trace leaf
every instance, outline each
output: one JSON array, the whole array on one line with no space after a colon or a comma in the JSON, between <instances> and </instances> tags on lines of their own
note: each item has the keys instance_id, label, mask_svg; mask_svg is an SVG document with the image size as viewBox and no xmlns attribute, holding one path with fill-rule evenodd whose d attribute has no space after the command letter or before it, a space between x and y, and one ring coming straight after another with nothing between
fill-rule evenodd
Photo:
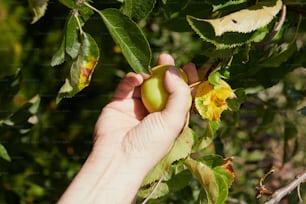
<instances>
[{"instance_id":1,"label":"leaf","mask_svg":"<svg viewBox=\"0 0 306 204\"><path fill-rule=\"evenodd\" d=\"M192 179L192 175L190 171L187 169L186 169L172 176L170 180L168 181L167 182L169 189L170 192L176 192L183 189L184 188L189 184Z\"/></svg>"},{"instance_id":2,"label":"leaf","mask_svg":"<svg viewBox=\"0 0 306 204\"><path fill-rule=\"evenodd\" d=\"M190 159L188 159L184 161L186 165L197 179L201 184L206 193L208 204L217 204L217 200L219 195L219 191L216 179L213 170L204 164L198 161Z\"/></svg>"},{"instance_id":3,"label":"leaf","mask_svg":"<svg viewBox=\"0 0 306 204\"><path fill-rule=\"evenodd\" d=\"M211 24L198 18L196 18L192 16L187 16L187 21L188 23L195 32L199 35L201 39L207 42L211 43L216 46L216 49L225 49L232 48L244 45L244 44L252 42L257 42L262 41L268 32L269 32L267 28L257 29L259 30L248 33L243 33L229 32L225 33L221 36L215 36L214 30Z\"/></svg>"},{"instance_id":4,"label":"leaf","mask_svg":"<svg viewBox=\"0 0 306 204\"><path fill-rule=\"evenodd\" d=\"M239 88L234 91L236 97L235 98L231 98L227 99L227 102L229 110L234 111L239 111L241 104L243 104L245 102L246 98L245 90L243 88Z\"/></svg>"},{"instance_id":5,"label":"leaf","mask_svg":"<svg viewBox=\"0 0 306 204\"><path fill-rule=\"evenodd\" d=\"M57 98L57 103L63 98L75 96L74 95L89 85L95 67L99 59L100 54L99 53L99 48L94 39L87 33L83 33L79 56L77 58L73 63L70 69L70 74L69 78L65 80L65 84L60 88Z\"/></svg>"},{"instance_id":6,"label":"leaf","mask_svg":"<svg viewBox=\"0 0 306 204\"><path fill-rule=\"evenodd\" d=\"M284 43L279 46L278 46L271 50L271 53L273 53L269 56L265 56L263 59L259 60L260 65L264 67L269 67L274 68L272 67L278 68L283 63L287 62L290 57L295 53L296 53L298 48L297 47L296 41L292 41L294 42L288 43L290 44Z\"/></svg>"},{"instance_id":7,"label":"leaf","mask_svg":"<svg viewBox=\"0 0 306 204\"><path fill-rule=\"evenodd\" d=\"M51 60L50 66L51 65L53 67L61 64L64 63L65 59L65 37L63 37L60 47L53 56Z\"/></svg>"},{"instance_id":8,"label":"leaf","mask_svg":"<svg viewBox=\"0 0 306 204\"><path fill-rule=\"evenodd\" d=\"M25 104L19 109L14 113L9 116L4 120L2 121L2 125L4 125L4 127L7 127L18 130L22 134L26 133L30 131L33 125L35 125L38 121L39 120L37 114L40 103L40 97L41 96L37 95L32 98Z\"/></svg>"},{"instance_id":9,"label":"leaf","mask_svg":"<svg viewBox=\"0 0 306 204\"><path fill-rule=\"evenodd\" d=\"M250 7L247 9L243 9L217 19L202 19L202 21L208 22L213 26L216 36L220 36L226 32L249 33L265 26L269 24L282 8L282 0L274 0L276 1L271 1L260 4Z\"/></svg>"},{"instance_id":10,"label":"leaf","mask_svg":"<svg viewBox=\"0 0 306 204\"><path fill-rule=\"evenodd\" d=\"M169 188L167 184L162 182L159 184L158 184L150 185L148 188L142 189L138 192L137 196L139 196L141 198L145 198L149 196L152 192L155 189L156 185L159 185L152 196L151 199L156 199L166 195L169 193Z\"/></svg>"},{"instance_id":11,"label":"leaf","mask_svg":"<svg viewBox=\"0 0 306 204\"><path fill-rule=\"evenodd\" d=\"M218 71L213 71L213 72L209 74L208 80L210 83L211 84L215 86L219 84L221 80L222 76Z\"/></svg>"},{"instance_id":12,"label":"leaf","mask_svg":"<svg viewBox=\"0 0 306 204\"><path fill-rule=\"evenodd\" d=\"M34 14L34 15L33 19L31 23L33 24L37 22L40 18L44 16L47 9L48 4L48 0L28 0L30 7Z\"/></svg>"},{"instance_id":13,"label":"leaf","mask_svg":"<svg viewBox=\"0 0 306 204\"><path fill-rule=\"evenodd\" d=\"M71 15L68 20L66 29L65 40L65 49L67 54L71 56L72 59L75 59L77 56L81 45L78 38L78 26L76 18L74 15Z\"/></svg>"},{"instance_id":14,"label":"leaf","mask_svg":"<svg viewBox=\"0 0 306 204\"><path fill-rule=\"evenodd\" d=\"M135 22L134 22L126 16L121 13L118 9L109 8L103 10L99 12L103 20L111 35L115 41L121 48L123 54L130 65L135 72L139 73L143 72L144 73L148 73L148 69L150 64L151 58L151 50L148 42L145 36L142 31Z\"/></svg>"},{"instance_id":15,"label":"leaf","mask_svg":"<svg viewBox=\"0 0 306 204\"><path fill-rule=\"evenodd\" d=\"M199 151L203 150L211 144L214 138L216 132L219 127L219 122L212 121L208 121L207 127L206 128L204 132L202 137L201 137L199 142L198 144L197 151Z\"/></svg>"},{"instance_id":16,"label":"leaf","mask_svg":"<svg viewBox=\"0 0 306 204\"><path fill-rule=\"evenodd\" d=\"M213 9L213 12L223 9L230 6L236 6L240 4L245 3L248 1L246 0L230 0L228 1L227 1L223 3L224 2L217 4L216 5L214 1Z\"/></svg>"},{"instance_id":17,"label":"leaf","mask_svg":"<svg viewBox=\"0 0 306 204\"><path fill-rule=\"evenodd\" d=\"M213 121L218 122L220 119L222 112L228 108L226 100L229 98L233 98L235 97L234 93L229 84L227 84L224 80L220 79L219 79L217 85L213 85L208 81L204 81L200 84L199 85L196 91L195 102L195 106L198 112L202 117L204 119L212 120Z\"/></svg>"},{"instance_id":18,"label":"leaf","mask_svg":"<svg viewBox=\"0 0 306 204\"><path fill-rule=\"evenodd\" d=\"M9 162L11 162L11 159L5 147L1 144L0 145L0 157L5 160Z\"/></svg>"},{"instance_id":19,"label":"leaf","mask_svg":"<svg viewBox=\"0 0 306 204\"><path fill-rule=\"evenodd\" d=\"M306 116L306 106L302 107L302 108L298 110L302 115Z\"/></svg>"},{"instance_id":20,"label":"leaf","mask_svg":"<svg viewBox=\"0 0 306 204\"><path fill-rule=\"evenodd\" d=\"M126 0L124 1L123 10L123 14L124 14L137 22L138 21L146 17L153 9L156 2L156 0L148 0L144 1L134 0Z\"/></svg>"},{"instance_id":21,"label":"leaf","mask_svg":"<svg viewBox=\"0 0 306 204\"><path fill-rule=\"evenodd\" d=\"M175 161L186 158L190 153L194 142L193 139L193 130L188 127L187 126L184 130L176 140L173 146L168 154L151 170L145 178L142 184L142 186L144 186L158 180L164 175L166 171L168 171L172 163Z\"/></svg>"},{"instance_id":22,"label":"leaf","mask_svg":"<svg viewBox=\"0 0 306 204\"><path fill-rule=\"evenodd\" d=\"M212 156L199 158L199 160L194 160L190 158L186 159L184 163L185 163L188 168L198 180L201 184L206 193L206 199L203 195L198 199L205 203L212 204L221 204L225 202L228 196L229 187L230 187L233 181L235 175L234 174L231 165L231 160L227 159L227 160L222 159L220 156L216 155L210 155Z\"/></svg>"},{"instance_id":23,"label":"leaf","mask_svg":"<svg viewBox=\"0 0 306 204\"><path fill-rule=\"evenodd\" d=\"M84 22L88 20L89 16L93 14L93 10L89 8L85 5L83 4L85 3L77 3L80 1L72 0L60 0L58 1L67 7L73 10L74 10L78 11L81 15L81 16L84 21Z\"/></svg>"}]
</instances>

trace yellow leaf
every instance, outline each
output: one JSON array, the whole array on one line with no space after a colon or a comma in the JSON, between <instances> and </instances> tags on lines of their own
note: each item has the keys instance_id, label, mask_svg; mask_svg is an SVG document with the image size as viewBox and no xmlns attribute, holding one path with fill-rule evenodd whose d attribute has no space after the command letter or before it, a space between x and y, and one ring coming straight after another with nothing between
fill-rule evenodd
<instances>
[{"instance_id":1,"label":"yellow leaf","mask_svg":"<svg viewBox=\"0 0 306 204\"><path fill-rule=\"evenodd\" d=\"M219 84L215 86L212 85L207 81L202 82L197 89L195 99L195 106L197 110L202 117L206 119L215 121L219 121L222 112L228 108L226 100L229 98L232 98L236 96L231 88L225 81L221 80Z\"/></svg>"}]
</instances>

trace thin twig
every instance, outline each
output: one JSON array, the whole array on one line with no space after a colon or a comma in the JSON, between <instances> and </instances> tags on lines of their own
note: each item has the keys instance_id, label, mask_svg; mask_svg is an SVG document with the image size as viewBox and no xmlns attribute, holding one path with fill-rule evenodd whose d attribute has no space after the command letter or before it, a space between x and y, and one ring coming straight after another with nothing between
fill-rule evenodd
<instances>
[{"instance_id":1,"label":"thin twig","mask_svg":"<svg viewBox=\"0 0 306 204\"><path fill-rule=\"evenodd\" d=\"M306 169L301 175L297 176L297 178L290 183L288 185L281 188L274 192L271 197L270 200L267 201L263 204L275 204L280 202L282 198L286 196L286 195L291 193L292 191L303 183L306 182Z\"/></svg>"},{"instance_id":2,"label":"thin twig","mask_svg":"<svg viewBox=\"0 0 306 204\"><path fill-rule=\"evenodd\" d=\"M164 176L162 176L158 181L156 185L154 187L152 191L141 204L146 204L153 196L157 190L157 189L163 180L164 178Z\"/></svg>"}]
</instances>

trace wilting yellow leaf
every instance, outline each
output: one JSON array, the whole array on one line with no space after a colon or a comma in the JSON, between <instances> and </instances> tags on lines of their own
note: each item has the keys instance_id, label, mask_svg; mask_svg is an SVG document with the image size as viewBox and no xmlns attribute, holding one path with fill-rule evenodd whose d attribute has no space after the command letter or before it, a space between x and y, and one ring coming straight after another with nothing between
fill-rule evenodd
<instances>
[{"instance_id":1,"label":"wilting yellow leaf","mask_svg":"<svg viewBox=\"0 0 306 204\"><path fill-rule=\"evenodd\" d=\"M202 82L197 89L195 100L195 106L197 110L202 117L206 119L215 121L219 121L222 112L228 108L226 100L229 98L233 98L235 95L232 89L231 88L225 81L221 80L219 84L215 86L212 85L207 81Z\"/></svg>"}]
</instances>

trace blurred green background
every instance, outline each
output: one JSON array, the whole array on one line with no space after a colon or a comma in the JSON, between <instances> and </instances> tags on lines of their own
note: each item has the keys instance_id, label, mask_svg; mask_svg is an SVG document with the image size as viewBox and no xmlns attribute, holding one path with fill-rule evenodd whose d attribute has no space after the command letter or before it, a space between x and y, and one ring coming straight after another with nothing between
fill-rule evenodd
<instances>
[{"instance_id":1,"label":"blurred green background","mask_svg":"<svg viewBox=\"0 0 306 204\"><path fill-rule=\"evenodd\" d=\"M71 99L64 99L59 105L55 103L56 95L68 74L71 63L66 63L57 67L50 67L50 61L60 44L66 20L70 10L57 1L50 1L46 15L35 24L31 24L32 14L26 1L10 1L0 0L0 59L1 63L0 74L0 142L6 149L11 159L11 163L0 158L0 203L55 203L79 169L86 158L92 146L92 134L95 122L102 108L109 100L118 82L131 69L106 30L101 20L97 15L93 15L83 28L95 38L101 50L100 60L95 70L90 86ZM302 29L300 36L301 49L286 62L291 63L297 62L298 66L290 66L285 73L269 84L269 88L247 87L247 98L240 111L224 113L220 129L215 140L215 151L227 157L233 157L236 180L231 189L229 203L258 203L255 189L261 177L273 167L278 171L267 178L267 186L272 189L276 189L292 180L305 169L306 125L305 113L306 69L301 65L305 65L305 46L306 36ZM141 25L151 45L153 55L152 64L153 66L159 53L164 52L172 53L178 66L193 61L198 67L209 58L202 50L208 47L191 32L180 32L171 24L163 23L162 13L157 11ZM182 199L183 192L189 193L192 185L160 202L169 203L193 203L191 194ZM95 4L98 8L117 6L119 1L102 1ZM200 133L203 126L202 121L195 117L192 124ZM283 203L297 203L297 193L293 192ZM306 188L303 184L301 190L304 200L306 200ZM10 124L8 119L15 121L14 125ZM261 77L257 74L249 77Z\"/></svg>"}]
</instances>

